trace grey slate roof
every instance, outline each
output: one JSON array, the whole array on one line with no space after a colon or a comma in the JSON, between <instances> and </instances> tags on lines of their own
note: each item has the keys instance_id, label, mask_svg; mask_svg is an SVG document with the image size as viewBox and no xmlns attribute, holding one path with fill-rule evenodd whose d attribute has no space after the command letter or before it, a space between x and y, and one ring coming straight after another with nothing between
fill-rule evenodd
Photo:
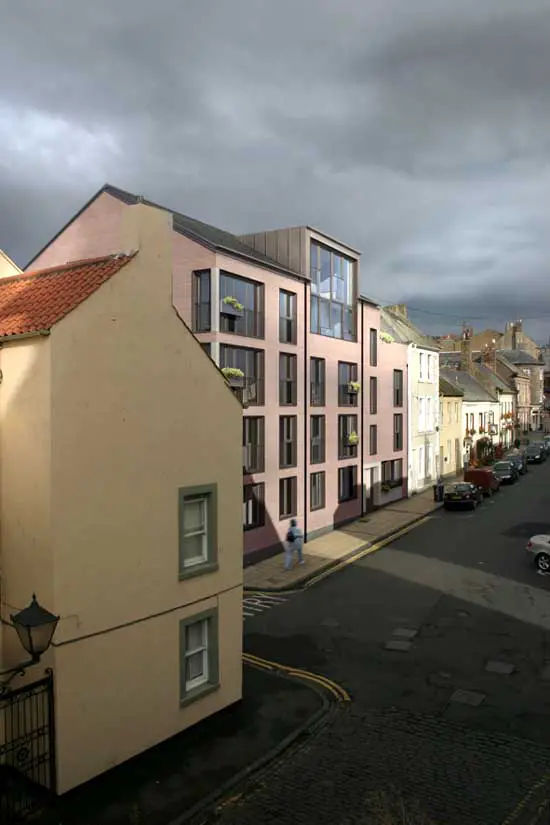
<instances>
[{"instance_id":1,"label":"grey slate roof","mask_svg":"<svg viewBox=\"0 0 550 825\"><path fill-rule=\"evenodd\" d=\"M131 193L106 183L71 219L25 266L26 270L38 256L92 203L103 193L108 194L126 204L133 205L140 203L171 213L173 218L173 227L175 231L208 248L225 253L238 258L247 260L264 267L296 277L304 277L302 273L296 272L285 267L276 261L264 255L246 244L235 235L203 222L177 212L147 199L142 196Z\"/></svg>"},{"instance_id":2,"label":"grey slate roof","mask_svg":"<svg viewBox=\"0 0 550 825\"><path fill-rule=\"evenodd\" d=\"M144 198L106 184L101 190L126 203L133 204L140 202L172 213L174 230L214 249L248 259L267 267L293 274L300 274L289 270L276 261L264 255L248 245L231 233L167 208Z\"/></svg>"},{"instance_id":3,"label":"grey slate roof","mask_svg":"<svg viewBox=\"0 0 550 825\"><path fill-rule=\"evenodd\" d=\"M396 341L407 344L412 343L421 348L437 351L439 350L438 344L434 338L421 332L412 322L399 314L385 307L381 307L381 331L389 333Z\"/></svg>"},{"instance_id":4,"label":"grey slate roof","mask_svg":"<svg viewBox=\"0 0 550 825\"><path fill-rule=\"evenodd\" d=\"M457 383L449 381L443 378L440 373L439 382L439 391L440 395L447 397L463 397L464 393L460 386Z\"/></svg>"},{"instance_id":5,"label":"grey slate roof","mask_svg":"<svg viewBox=\"0 0 550 825\"><path fill-rule=\"evenodd\" d=\"M486 401L493 402L497 400L485 388L466 372L449 368L440 368L440 376L450 383L461 388L464 394L464 401L477 402L482 402Z\"/></svg>"},{"instance_id":6,"label":"grey slate roof","mask_svg":"<svg viewBox=\"0 0 550 825\"><path fill-rule=\"evenodd\" d=\"M503 355L502 351L497 351L496 356L499 361L502 365L506 367L515 375L517 374L517 370L515 365L511 362Z\"/></svg>"},{"instance_id":7,"label":"grey slate roof","mask_svg":"<svg viewBox=\"0 0 550 825\"><path fill-rule=\"evenodd\" d=\"M497 352L501 353L511 364L522 365L539 365L542 363L527 352L523 350L519 349L508 350L504 349Z\"/></svg>"},{"instance_id":8,"label":"grey slate roof","mask_svg":"<svg viewBox=\"0 0 550 825\"><path fill-rule=\"evenodd\" d=\"M461 355L460 351L443 351L439 353L439 358L440 368L445 367L449 367L458 369L461 361Z\"/></svg>"},{"instance_id":9,"label":"grey slate roof","mask_svg":"<svg viewBox=\"0 0 550 825\"><path fill-rule=\"evenodd\" d=\"M482 363L476 361L475 365L477 368L484 376L494 386L495 390L499 390L504 393L515 393L515 389L504 381L501 377L494 373L489 367Z\"/></svg>"}]
</instances>

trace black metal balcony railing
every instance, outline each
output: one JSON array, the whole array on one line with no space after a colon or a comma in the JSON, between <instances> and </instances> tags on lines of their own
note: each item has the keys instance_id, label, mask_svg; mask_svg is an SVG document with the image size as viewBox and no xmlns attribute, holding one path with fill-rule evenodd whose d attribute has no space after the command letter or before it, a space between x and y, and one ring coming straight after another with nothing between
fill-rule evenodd
<instances>
[{"instance_id":1,"label":"black metal balcony railing","mask_svg":"<svg viewBox=\"0 0 550 825\"><path fill-rule=\"evenodd\" d=\"M260 338L264 338L264 313L251 309L243 308L241 317L234 318L228 317L220 313L220 332L231 333L247 337Z\"/></svg>"},{"instance_id":2,"label":"black metal balcony railing","mask_svg":"<svg viewBox=\"0 0 550 825\"><path fill-rule=\"evenodd\" d=\"M264 378L249 377L245 377L234 380L228 380L232 390L242 403L245 408L251 405L262 405L264 402Z\"/></svg>"}]
</instances>

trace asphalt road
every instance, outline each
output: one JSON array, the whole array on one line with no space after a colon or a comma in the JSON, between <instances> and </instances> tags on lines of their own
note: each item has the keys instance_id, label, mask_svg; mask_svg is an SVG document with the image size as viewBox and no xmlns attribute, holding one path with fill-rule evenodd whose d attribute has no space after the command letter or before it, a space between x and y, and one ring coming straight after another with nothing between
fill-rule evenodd
<instances>
[{"instance_id":1,"label":"asphalt road","mask_svg":"<svg viewBox=\"0 0 550 825\"><path fill-rule=\"evenodd\" d=\"M303 749L273 768L268 782L221 818L223 822L325 823L375 822L373 811L381 805L380 793L427 814L436 825L494 824L522 822L528 808L549 793L544 783L515 815L511 814L528 791L550 768L550 630L550 577L540 577L526 556L525 544L532 533L550 531L550 460L484 503L474 514L438 511L429 521L386 548L363 559L271 611L252 617L246 622L245 649L249 653L326 675L346 688L354 699Z\"/></svg>"}]
</instances>

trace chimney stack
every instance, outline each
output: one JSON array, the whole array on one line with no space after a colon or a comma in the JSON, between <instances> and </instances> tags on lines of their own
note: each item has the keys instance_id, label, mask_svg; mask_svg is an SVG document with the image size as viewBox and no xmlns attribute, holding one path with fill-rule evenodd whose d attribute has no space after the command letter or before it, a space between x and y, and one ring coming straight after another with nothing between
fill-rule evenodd
<instances>
[{"instance_id":1,"label":"chimney stack","mask_svg":"<svg viewBox=\"0 0 550 825\"><path fill-rule=\"evenodd\" d=\"M472 343L473 331L472 327L464 323L463 327L461 343L461 348L460 369L469 374L471 373L472 359Z\"/></svg>"},{"instance_id":2,"label":"chimney stack","mask_svg":"<svg viewBox=\"0 0 550 825\"><path fill-rule=\"evenodd\" d=\"M496 342L493 337L491 344L486 344L484 349L482 353L482 360L485 365L493 371L496 372Z\"/></svg>"},{"instance_id":3,"label":"chimney stack","mask_svg":"<svg viewBox=\"0 0 550 825\"><path fill-rule=\"evenodd\" d=\"M407 308L406 304L396 304L398 305L393 305L385 307L390 311L406 319L408 318Z\"/></svg>"}]
</instances>

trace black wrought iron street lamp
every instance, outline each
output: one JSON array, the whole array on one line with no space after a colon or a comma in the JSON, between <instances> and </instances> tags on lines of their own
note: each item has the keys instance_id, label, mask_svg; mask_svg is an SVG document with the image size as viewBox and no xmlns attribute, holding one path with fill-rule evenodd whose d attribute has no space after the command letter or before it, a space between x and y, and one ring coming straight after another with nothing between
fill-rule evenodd
<instances>
[{"instance_id":1,"label":"black wrought iron street lamp","mask_svg":"<svg viewBox=\"0 0 550 825\"><path fill-rule=\"evenodd\" d=\"M0 677L8 676L8 678L0 682L0 696L6 693L12 680L18 675L23 676L27 668L37 663L45 652L49 648L58 623L59 618L39 604L34 593L32 599L27 607L15 614L10 615L11 624L6 622L16 630L21 645L31 658L13 668L0 671Z\"/></svg>"}]
</instances>

